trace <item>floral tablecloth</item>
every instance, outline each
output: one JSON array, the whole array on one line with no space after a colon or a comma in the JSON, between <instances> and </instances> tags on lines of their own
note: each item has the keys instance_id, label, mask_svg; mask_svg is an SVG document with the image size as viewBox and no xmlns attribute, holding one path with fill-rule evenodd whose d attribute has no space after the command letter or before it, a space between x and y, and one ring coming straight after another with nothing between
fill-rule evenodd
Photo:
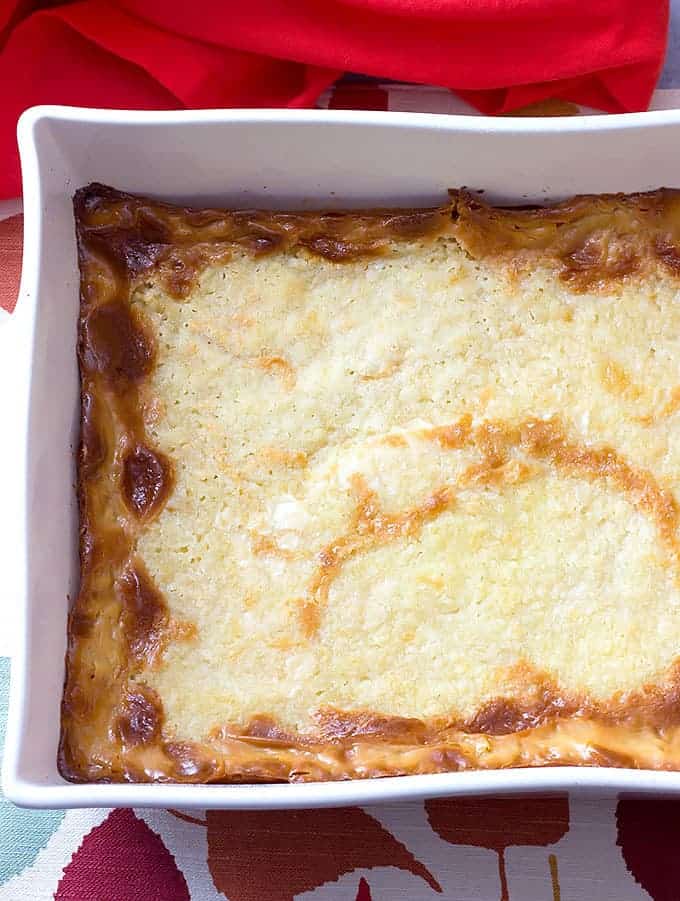
<instances>
[{"instance_id":1,"label":"floral tablecloth","mask_svg":"<svg viewBox=\"0 0 680 901\"><path fill-rule=\"evenodd\" d=\"M551 798L530 798L442 800L379 807L295 812L164 811L130 810L21 811L0 798L0 901L215 901L290 901L303 898L318 901L422 901L439 897L453 901L572 901L635 901L650 897L658 901L680 900L680 802ZM454 112L470 110L446 90L348 79L322 97L321 106ZM20 270L21 215L19 203L0 204L0 308L13 309ZM13 586L0 580L0 748L3 744L13 635ZM668 59L652 106L659 108L680 106L680 0L673 7ZM0 421L8 421L12 402L11 371L13 350L0 317ZM0 539L0 555L12 553L12 525L5 522ZM16 436L0 429L0 479L3 453Z\"/></svg>"}]
</instances>

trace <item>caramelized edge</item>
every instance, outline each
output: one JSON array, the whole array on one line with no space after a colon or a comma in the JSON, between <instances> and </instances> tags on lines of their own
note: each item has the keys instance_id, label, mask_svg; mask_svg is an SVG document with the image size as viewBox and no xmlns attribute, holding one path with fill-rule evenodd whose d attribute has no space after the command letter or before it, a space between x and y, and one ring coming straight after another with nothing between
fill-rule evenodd
<instances>
[{"instance_id":1,"label":"caramelized edge","mask_svg":"<svg viewBox=\"0 0 680 901\"><path fill-rule=\"evenodd\" d=\"M500 208L491 206L466 190L450 190L449 202L439 208L293 212L246 210L192 209L121 192L96 182L75 192L74 205L84 246L105 249L131 281L154 269L168 293L180 300L189 294L204 266L225 261L237 250L256 256L301 250L339 264L386 254L394 243L442 237L454 238L473 259L495 257L510 261L515 271L529 270L536 259L557 269L559 277L574 292L605 291L631 277L643 277L652 266L660 266L672 276L680 275L680 190L663 188L639 194L584 195L546 206Z\"/></svg>"}]
</instances>

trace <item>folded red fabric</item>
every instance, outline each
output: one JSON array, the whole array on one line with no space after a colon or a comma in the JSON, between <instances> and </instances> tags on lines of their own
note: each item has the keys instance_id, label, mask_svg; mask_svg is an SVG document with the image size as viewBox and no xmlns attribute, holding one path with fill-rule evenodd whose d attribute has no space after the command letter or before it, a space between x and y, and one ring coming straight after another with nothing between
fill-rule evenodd
<instances>
[{"instance_id":1,"label":"folded red fabric","mask_svg":"<svg viewBox=\"0 0 680 901\"><path fill-rule=\"evenodd\" d=\"M0 83L5 88L0 111L0 198L19 194L19 172L14 140L15 121L23 109L39 102L122 108L161 108L312 106L320 93L344 71L450 87L485 113L502 113L551 96L613 112L643 109L647 106L663 61L668 20L668 0L590 0L586 5L569 0L326 0L322 5L315 0L195 0L189 5L178 0L92 0L56 5L50 0L0 0Z\"/></svg>"}]
</instances>

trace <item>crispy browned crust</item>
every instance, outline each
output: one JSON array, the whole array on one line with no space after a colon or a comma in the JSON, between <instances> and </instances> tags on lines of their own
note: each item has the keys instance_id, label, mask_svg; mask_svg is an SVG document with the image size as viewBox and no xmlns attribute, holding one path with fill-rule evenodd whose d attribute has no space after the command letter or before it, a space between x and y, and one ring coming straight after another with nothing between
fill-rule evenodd
<instances>
[{"instance_id":1,"label":"crispy browned crust","mask_svg":"<svg viewBox=\"0 0 680 901\"><path fill-rule=\"evenodd\" d=\"M496 698L468 718L402 719L371 711L318 710L314 733L292 734L264 715L245 725L224 725L203 741L178 741L165 727L161 700L140 678L141 669L160 660L168 641L192 641L196 627L172 620L163 597L136 554L137 536L162 509L173 488L173 462L150 443L144 421L154 413L146 384L155 360L154 336L130 304L131 287L151 269L174 297L186 296L204 265L226 259L236 248L257 255L299 248L337 263L387 253L396 241L445 238L457 241L472 257L501 256L519 271L537 261L553 266L574 292L608 290L659 265L672 276L680 276L680 193L663 189L649 194L582 197L544 208L506 210L493 208L463 192L452 192L449 204L433 210L288 213L183 209L93 184L77 192L74 200L81 279L81 309L78 344L81 379L81 436L78 460L81 584L69 618L59 766L64 777L78 781L278 781L338 779L558 763L680 769L680 669L674 667L663 682L597 705L589 697L569 695L548 676L520 663L513 672L514 696ZM673 566L680 569L679 514L675 498L648 473L621 459L613 449L578 446L558 422L486 423L474 429L467 417L425 436L447 449L475 445L483 459L464 478L483 483L532 477L530 466L521 471L508 466L508 449L520 448L531 464L555 467L581 479L605 479L651 519ZM420 508L387 515L364 484L356 484L355 530L335 540L324 554L300 613L308 637L314 634L331 579L359 545L414 533L453 502L456 486L443 486ZM269 545L258 552L276 553Z\"/></svg>"}]
</instances>

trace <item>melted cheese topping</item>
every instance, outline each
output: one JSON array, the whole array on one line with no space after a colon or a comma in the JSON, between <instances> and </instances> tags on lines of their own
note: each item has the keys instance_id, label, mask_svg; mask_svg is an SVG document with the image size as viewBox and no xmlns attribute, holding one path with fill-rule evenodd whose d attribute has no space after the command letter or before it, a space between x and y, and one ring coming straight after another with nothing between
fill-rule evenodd
<instances>
[{"instance_id":1,"label":"melted cheese topping","mask_svg":"<svg viewBox=\"0 0 680 901\"><path fill-rule=\"evenodd\" d=\"M145 385L147 434L175 466L176 485L164 508L138 537L138 552L175 621L195 623L195 641L170 643L161 660L140 676L162 699L166 732L181 739L205 740L218 729L268 715L285 729L314 733L322 709L371 710L386 716L468 718L496 697L522 698L529 690L520 672L547 674L565 693L603 702L663 678L680 653L680 574L673 530L657 512L664 499L680 493L680 376L677 365L680 305L671 275L627 279L603 292L574 294L548 263L521 268L494 258L472 260L453 237L392 244L382 257L335 263L300 250L254 259L245 253L204 269L188 298L173 300L151 273L140 282L131 299L157 338L156 366ZM515 436L496 454L494 434L511 433L530 423L548 423L562 441L584 448L612 447L630 478L558 463ZM662 501L647 502L652 482Z\"/></svg>"}]
</instances>

